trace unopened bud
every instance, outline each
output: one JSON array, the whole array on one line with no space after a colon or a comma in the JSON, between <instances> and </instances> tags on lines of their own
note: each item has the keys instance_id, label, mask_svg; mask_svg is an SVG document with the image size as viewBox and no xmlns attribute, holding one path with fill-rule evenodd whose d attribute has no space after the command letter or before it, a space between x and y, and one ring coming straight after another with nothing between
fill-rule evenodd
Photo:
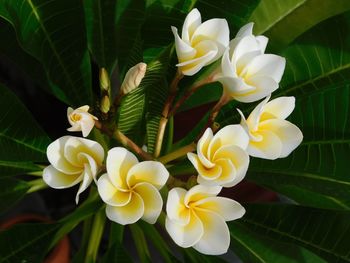
<instances>
[{"instance_id":1,"label":"unopened bud","mask_svg":"<svg viewBox=\"0 0 350 263\"><path fill-rule=\"evenodd\" d=\"M130 92L139 86L141 82L145 75L147 67L147 64L141 62L129 69L125 76L124 80L121 86L121 94L125 95L126 94Z\"/></svg>"},{"instance_id":2,"label":"unopened bud","mask_svg":"<svg viewBox=\"0 0 350 263\"><path fill-rule=\"evenodd\" d=\"M101 100L101 107L100 107L102 112L104 113L108 113L108 112L110 109L110 101L108 96L104 96Z\"/></svg>"},{"instance_id":3,"label":"unopened bud","mask_svg":"<svg viewBox=\"0 0 350 263\"><path fill-rule=\"evenodd\" d=\"M109 95L110 91L109 93L110 85L110 80L107 72L105 68L101 68L100 71L100 86L101 90L107 91Z\"/></svg>"}]
</instances>

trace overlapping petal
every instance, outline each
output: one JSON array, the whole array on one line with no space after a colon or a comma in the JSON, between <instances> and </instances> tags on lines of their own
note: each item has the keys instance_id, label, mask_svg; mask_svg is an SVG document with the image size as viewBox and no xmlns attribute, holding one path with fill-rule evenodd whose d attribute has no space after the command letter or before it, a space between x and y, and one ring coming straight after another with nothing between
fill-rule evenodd
<instances>
[{"instance_id":1,"label":"overlapping petal","mask_svg":"<svg viewBox=\"0 0 350 263\"><path fill-rule=\"evenodd\" d=\"M284 120L291 114L295 106L295 97L281 97L268 102L270 95L266 99L259 103L246 120L242 112L239 111L242 117L241 124L249 135L250 139L249 145L247 151L250 155L255 157L273 160L279 158L287 157L302 141L303 137L302 133L298 127L288 121Z\"/></svg>"},{"instance_id":2,"label":"overlapping petal","mask_svg":"<svg viewBox=\"0 0 350 263\"><path fill-rule=\"evenodd\" d=\"M230 199L216 196L221 191L221 187L212 187L200 185L196 185L187 191L181 188L174 188L169 193L167 203L167 208L166 229L176 244L182 247L192 247L202 253L210 255L218 255L226 253L230 243L230 237L229 230L225 222L226 221L234 220L242 217L245 212L244 208L237 202Z\"/></svg>"},{"instance_id":3,"label":"overlapping petal","mask_svg":"<svg viewBox=\"0 0 350 263\"><path fill-rule=\"evenodd\" d=\"M199 175L197 180L200 184L213 186L218 185L225 187L230 187L240 182L244 177L249 164L249 157L245 151L249 143L249 136L243 127L239 125L228 125L223 128L214 135L209 127L198 141L197 148L197 154L191 153L186 154L188 158L196 169Z\"/></svg>"},{"instance_id":4,"label":"overlapping petal","mask_svg":"<svg viewBox=\"0 0 350 263\"><path fill-rule=\"evenodd\" d=\"M96 176L102 164L104 157L104 152L101 145L94 141L82 138L70 136L63 136L50 144L47 149L47 156L51 165L45 168L43 172L43 179L50 187L61 189L70 187L75 185L81 183L76 196L76 202L78 203L80 194L87 189L93 180L96 180Z\"/></svg>"},{"instance_id":5,"label":"overlapping petal","mask_svg":"<svg viewBox=\"0 0 350 263\"><path fill-rule=\"evenodd\" d=\"M150 224L154 224L159 216L163 205L163 201L159 191L165 184L169 176L169 174L163 164L153 161L138 162L134 154L123 148L119 147L115 147L108 152L106 167L107 167L107 174L102 175L97 182L98 191L103 201L107 204L106 211L107 217L111 220L124 225L134 223L140 219L142 219Z\"/></svg>"},{"instance_id":6,"label":"overlapping petal","mask_svg":"<svg viewBox=\"0 0 350 263\"><path fill-rule=\"evenodd\" d=\"M234 39L230 43L229 48L222 57L221 66L221 73L217 75L216 80L222 83L225 93L238 101L247 103L259 100L267 96L277 89L285 68L285 58L272 54L264 54L269 39L264 36L254 36L252 33L253 23L249 23L241 28Z\"/></svg>"},{"instance_id":7,"label":"overlapping petal","mask_svg":"<svg viewBox=\"0 0 350 263\"><path fill-rule=\"evenodd\" d=\"M229 43L229 28L226 19L212 19L201 23L201 15L197 9L193 9L186 17L182 28L181 39L179 35L176 27L171 27L175 40L175 46L178 58L179 64L177 64L182 74L189 76L196 74L201 68L217 60L222 55Z\"/></svg>"}]
</instances>

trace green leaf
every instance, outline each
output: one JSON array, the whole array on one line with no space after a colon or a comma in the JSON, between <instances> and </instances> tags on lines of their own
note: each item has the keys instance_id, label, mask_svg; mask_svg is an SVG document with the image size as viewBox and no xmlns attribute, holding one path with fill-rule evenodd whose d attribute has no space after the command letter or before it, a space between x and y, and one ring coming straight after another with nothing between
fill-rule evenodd
<instances>
[{"instance_id":1,"label":"green leaf","mask_svg":"<svg viewBox=\"0 0 350 263\"><path fill-rule=\"evenodd\" d=\"M0 263L26 262L43 262L43 259L53 245L74 228L81 221L93 215L96 210L101 206L101 201L95 195L69 215L56 223L32 223L15 225L14 227L0 232Z\"/></svg>"},{"instance_id":2,"label":"green leaf","mask_svg":"<svg viewBox=\"0 0 350 263\"><path fill-rule=\"evenodd\" d=\"M29 171L33 168L31 164L27 163L25 164L22 162L30 162L34 161L38 162L42 161L46 161L46 150L47 146L51 141L33 118L30 113L14 94L6 88L0 85L0 111L3 115L0 119L0 159L3 163L0 163L0 173L3 174L9 171L13 173L20 171ZM15 162L19 162L19 164L15 164Z\"/></svg>"},{"instance_id":3,"label":"green leaf","mask_svg":"<svg viewBox=\"0 0 350 263\"><path fill-rule=\"evenodd\" d=\"M350 212L336 211L289 205L248 205L246 215L240 221L249 229L254 233L262 235L271 239L294 244L302 246L320 256L328 262L350 262L348 246L348 241L350 237Z\"/></svg>"},{"instance_id":4,"label":"green leaf","mask_svg":"<svg viewBox=\"0 0 350 263\"><path fill-rule=\"evenodd\" d=\"M326 19L350 10L350 2L346 0L325 0L321 1L315 0L286 0L282 1L276 0L263 0L259 5L251 16L250 20L255 22L256 26L254 30L257 34L263 34L270 38L270 49L280 49L290 43L304 32ZM317 10L317 12L313 12L313 10ZM271 10L275 10L272 13Z\"/></svg>"},{"instance_id":5,"label":"green leaf","mask_svg":"<svg viewBox=\"0 0 350 263\"><path fill-rule=\"evenodd\" d=\"M232 250L239 255L240 259L245 262L258 263L272 262L295 263L305 262L306 263L325 263L325 261L301 246L288 243L288 244L256 233L243 224L236 221L229 223L231 239L231 244L230 246Z\"/></svg>"},{"instance_id":6,"label":"green leaf","mask_svg":"<svg viewBox=\"0 0 350 263\"><path fill-rule=\"evenodd\" d=\"M132 258L126 250L122 243L115 241L112 246L108 249L106 253L100 262L103 263L112 263L110 262L126 263L133 262Z\"/></svg>"},{"instance_id":7,"label":"green leaf","mask_svg":"<svg viewBox=\"0 0 350 263\"><path fill-rule=\"evenodd\" d=\"M16 34L13 27L5 20L0 18L0 39L6 39L6 41L0 41L0 53L14 63L19 69L23 71L34 80L38 86L44 90L50 93L52 93L45 71L43 67L40 62L30 55L23 50L20 46L17 40Z\"/></svg>"},{"instance_id":8,"label":"green leaf","mask_svg":"<svg viewBox=\"0 0 350 263\"><path fill-rule=\"evenodd\" d=\"M91 69L85 34L83 11L82 3L77 0L54 0L50 1L40 0L3 0L0 5L0 16L4 18L12 24L16 31L18 39L21 45L28 53L36 58L43 64L51 84L51 89L56 96L63 101L72 105L79 106L92 103L91 80Z\"/></svg>"},{"instance_id":9,"label":"green leaf","mask_svg":"<svg viewBox=\"0 0 350 263\"><path fill-rule=\"evenodd\" d=\"M0 197L0 213L2 213L7 209L16 204L19 200L23 198L27 192L29 190L30 186L27 182L20 180L9 178L1 178L0 181L1 188Z\"/></svg>"},{"instance_id":10,"label":"green leaf","mask_svg":"<svg viewBox=\"0 0 350 263\"><path fill-rule=\"evenodd\" d=\"M287 58L287 68L280 88L274 92L274 97L287 95L296 97L296 107L289 120L300 128L304 135L304 139L302 143L289 157L272 161L257 159L252 160L248 173L247 178L264 186L286 195L299 203L312 206L328 208L350 209L350 179L348 175L348 156L350 156L350 123L349 119L350 106L349 102L350 88L349 74L350 64L350 39L347 33L350 28L350 15L346 14L333 18L322 23L299 38L281 54ZM240 117L236 110L237 107L243 109L246 115L253 109L254 105L245 105L232 102L220 114L218 120L222 126L232 123L239 123Z\"/></svg>"},{"instance_id":11,"label":"green leaf","mask_svg":"<svg viewBox=\"0 0 350 263\"><path fill-rule=\"evenodd\" d=\"M29 172L41 171L43 169L39 166L38 166L31 162L27 162L9 161L0 161L0 177L5 177L10 176L17 175Z\"/></svg>"}]
</instances>

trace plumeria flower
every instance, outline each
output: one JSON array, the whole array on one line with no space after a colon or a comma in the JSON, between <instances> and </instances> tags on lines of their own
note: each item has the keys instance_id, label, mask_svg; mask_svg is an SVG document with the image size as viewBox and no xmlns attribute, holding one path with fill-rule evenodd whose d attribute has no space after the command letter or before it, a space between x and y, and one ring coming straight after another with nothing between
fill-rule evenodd
<instances>
[{"instance_id":1,"label":"plumeria flower","mask_svg":"<svg viewBox=\"0 0 350 263\"><path fill-rule=\"evenodd\" d=\"M197 147L197 154L191 153L187 154L188 158L192 163L196 169L199 175L197 179L199 184L210 185L220 185L226 187L232 187L241 181L244 177L248 168L249 162L249 157L245 150L247 148L249 141L249 137L243 128L239 125L228 125L221 129L214 136L211 129L208 128L198 142Z\"/></svg>"},{"instance_id":2,"label":"plumeria flower","mask_svg":"<svg viewBox=\"0 0 350 263\"><path fill-rule=\"evenodd\" d=\"M126 94L130 92L139 86L141 82L145 75L147 68L147 64L141 62L134 66L130 68L126 74L122 84L121 87L121 92L122 94Z\"/></svg>"},{"instance_id":3,"label":"plumeria flower","mask_svg":"<svg viewBox=\"0 0 350 263\"><path fill-rule=\"evenodd\" d=\"M277 89L285 68L285 58L272 54L264 54L268 39L264 36L254 36L252 33L253 23L249 23L240 29L236 36L236 38L231 41L229 47L225 52L222 58L221 69L221 74L215 79L221 82L224 88L224 92L236 100L243 102L254 102L267 96Z\"/></svg>"},{"instance_id":4,"label":"plumeria flower","mask_svg":"<svg viewBox=\"0 0 350 263\"><path fill-rule=\"evenodd\" d=\"M301 143L303 136L299 128L285 119L291 114L295 106L295 97L280 97L268 102L271 96L269 96L259 104L257 106L251 113L246 120L242 112L238 110L242 117L241 124L244 129L248 132L250 139L249 145L247 149L249 155L256 157L273 160L273 159L286 157Z\"/></svg>"},{"instance_id":5,"label":"plumeria flower","mask_svg":"<svg viewBox=\"0 0 350 263\"><path fill-rule=\"evenodd\" d=\"M50 144L47 149L47 157L51 165L45 168L43 172L43 179L51 188L61 189L68 188L80 183L80 185L76 197L76 204L79 200L79 196L91 183L93 179L95 179L104 159L104 151L101 145L94 141L78 137L68 136L63 136Z\"/></svg>"},{"instance_id":6,"label":"plumeria flower","mask_svg":"<svg viewBox=\"0 0 350 263\"><path fill-rule=\"evenodd\" d=\"M187 16L183 25L181 39L178 33L177 27L171 27L173 33L175 37L175 46L179 62L178 66L180 70L184 75L191 76L198 72L203 67L210 64L221 57L229 43L229 28L226 20L217 18L208 20L203 23L201 21L201 15L197 9L193 9Z\"/></svg>"},{"instance_id":7,"label":"plumeria flower","mask_svg":"<svg viewBox=\"0 0 350 263\"><path fill-rule=\"evenodd\" d=\"M73 126L67 129L69 131L82 131L83 137L87 137L93 128L95 124L95 120L98 120L98 118L89 113L89 106L85 105L74 110L73 108L69 107L68 106L67 112L67 116L69 123Z\"/></svg>"},{"instance_id":8,"label":"plumeria flower","mask_svg":"<svg viewBox=\"0 0 350 263\"><path fill-rule=\"evenodd\" d=\"M169 173L161 162L151 161L138 162L134 154L123 148L119 147L115 147L108 152L106 164L107 172L100 177L97 183L99 193L103 201L107 204L106 209L106 214L109 219L123 225L134 223L140 219L152 224L155 223L161 211L163 203L159 190L164 186L169 176Z\"/></svg>"},{"instance_id":9,"label":"plumeria flower","mask_svg":"<svg viewBox=\"0 0 350 263\"><path fill-rule=\"evenodd\" d=\"M174 188L169 192L166 207L167 215L165 225L167 231L177 245L185 248L192 247L203 254L212 255L218 255L226 253L229 247L230 241L230 235L228 227L225 221L231 221L242 217L246 210L237 202L228 198L216 196L221 191L221 187L211 187L200 185L196 185L188 191L182 188Z\"/></svg>"}]
</instances>

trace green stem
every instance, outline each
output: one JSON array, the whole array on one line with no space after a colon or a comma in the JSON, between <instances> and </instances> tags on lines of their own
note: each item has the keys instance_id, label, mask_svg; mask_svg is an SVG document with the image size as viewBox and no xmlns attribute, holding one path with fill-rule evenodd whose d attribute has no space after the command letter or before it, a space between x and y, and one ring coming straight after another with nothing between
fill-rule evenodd
<instances>
[{"instance_id":1,"label":"green stem","mask_svg":"<svg viewBox=\"0 0 350 263\"><path fill-rule=\"evenodd\" d=\"M196 144L194 143L192 143L176 150L175 151L163 156L159 158L158 157L158 161L164 164L165 164L173 160L175 160L186 155L189 152L191 152L195 150L196 148Z\"/></svg>"},{"instance_id":2,"label":"green stem","mask_svg":"<svg viewBox=\"0 0 350 263\"><path fill-rule=\"evenodd\" d=\"M165 147L165 153L168 153L170 151L173 144L174 130L174 118L172 117L169 118L167 133L167 139Z\"/></svg>"},{"instance_id":3,"label":"green stem","mask_svg":"<svg viewBox=\"0 0 350 263\"><path fill-rule=\"evenodd\" d=\"M103 233L106 218L104 209L100 209L95 216L94 219L92 226L91 232L85 259L85 263L91 263L96 262L96 261L98 250Z\"/></svg>"},{"instance_id":4,"label":"green stem","mask_svg":"<svg viewBox=\"0 0 350 263\"><path fill-rule=\"evenodd\" d=\"M29 185L31 186L27 192L27 193L31 193L47 188L48 186L43 180L42 178L38 178L40 179L36 179L28 182Z\"/></svg>"},{"instance_id":5,"label":"green stem","mask_svg":"<svg viewBox=\"0 0 350 263\"><path fill-rule=\"evenodd\" d=\"M165 103L162 113L162 117L160 121L159 126L156 143L154 154L156 158L160 155L161 150L164 136L165 129L167 124L170 108L176 96L179 81L185 76L178 70L171 84L170 85L169 95Z\"/></svg>"},{"instance_id":6,"label":"green stem","mask_svg":"<svg viewBox=\"0 0 350 263\"><path fill-rule=\"evenodd\" d=\"M28 172L27 174L29 175L41 177L43 173L42 169L41 171Z\"/></svg>"}]
</instances>

